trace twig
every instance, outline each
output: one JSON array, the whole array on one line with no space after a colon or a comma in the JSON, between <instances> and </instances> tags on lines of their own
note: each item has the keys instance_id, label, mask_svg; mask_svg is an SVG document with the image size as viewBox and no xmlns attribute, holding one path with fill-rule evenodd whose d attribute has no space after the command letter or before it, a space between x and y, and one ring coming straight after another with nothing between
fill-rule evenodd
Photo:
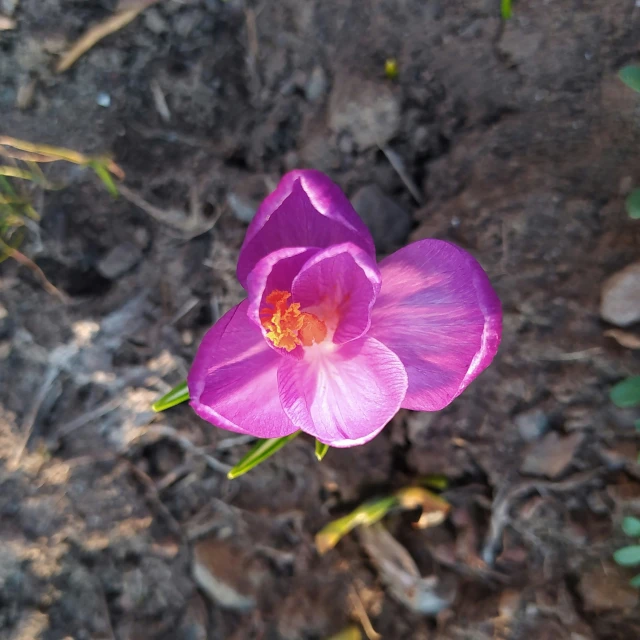
<instances>
[{"instance_id":1,"label":"twig","mask_svg":"<svg viewBox=\"0 0 640 640\"><path fill-rule=\"evenodd\" d=\"M492 506L492 513L488 533L482 552L482 558L487 565L492 566L505 528L510 523L511 517L509 513L516 502L536 492L542 495L546 493L570 491L591 481L602 473L602 469L596 469L591 471L576 474L563 481L555 482L542 480L521 482L510 490L503 489L498 494Z\"/></svg>"},{"instance_id":2,"label":"twig","mask_svg":"<svg viewBox=\"0 0 640 640\"><path fill-rule=\"evenodd\" d=\"M131 461L125 458L123 458L130 469L133 475L140 483L145 491L146 496L149 501L164 518L173 533L179 537L181 541L187 543L187 537L181 526L160 498L156 488L151 478Z\"/></svg>"},{"instance_id":3,"label":"twig","mask_svg":"<svg viewBox=\"0 0 640 640\"><path fill-rule=\"evenodd\" d=\"M217 218L207 224L203 224L202 220L196 215L189 216L184 212L177 210L164 210L157 207L146 201L140 194L124 185L118 185L119 193L126 199L144 211L154 219L180 232L188 238L192 238L208 231L216 224Z\"/></svg>"},{"instance_id":4,"label":"twig","mask_svg":"<svg viewBox=\"0 0 640 640\"><path fill-rule=\"evenodd\" d=\"M121 29L137 17L137 15L157 1L158 0L141 0L129 9L119 12L100 23L92 27L82 36L76 42L68 52L61 58L56 67L56 73L62 73L68 69L85 53L100 41L109 35L116 32Z\"/></svg>"},{"instance_id":5,"label":"twig","mask_svg":"<svg viewBox=\"0 0 640 640\"><path fill-rule=\"evenodd\" d=\"M211 469L226 475L230 471L232 467L221 462L211 456L195 445L189 440L179 434L174 428L164 425L155 425L148 428L143 435L149 434L167 438L177 444L186 451L201 457Z\"/></svg>"},{"instance_id":6,"label":"twig","mask_svg":"<svg viewBox=\"0 0 640 640\"><path fill-rule=\"evenodd\" d=\"M161 117L165 122L169 122L171 118L171 113L168 106L164 92L156 80L151 80L150 86L156 109Z\"/></svg>"},{"instance_id":7,"label":"twig","mask_svg":"<svg viewBox=\"0 0 640 640\"><path fill-rule=\"evenodd\" d=\"M114 410L121 405L123 401L122 398L114 398L92 410L87 412L70 422L65 426L58 430L56 437L60 438L65 437L74 431L83 427L94 420L107 414Z\"/></svg>"},{"instance_id":8,"label":"twig","mask_svg":"<svg viewBox=\"0 0 640 640\"><path fill-rule=\"evenodd\" d=\"M238 446L250 443L256 439L255 436L249 435L239 435L241 436L226 438L217 443L215 447L216 451L220 451L229 449Z\"/></svg>"},{"instance_id":9,"label":"twig","mask_svg":"<svg viewBox=\"0 0 640 640\"><path fill-rule=\"evenodd\" d=\"M403 183L414 199L419 205L422 205L424 201L415 183L406 170L402 161L402 160L398 154L387 146L379 146L392 167L398 174Z\"/></svg>"},{"instance_id":10,"label":"twig","mask_svg":"<svg viewBox=\"0 0 640 640\"><path fill-rule=\"evenodd\" d=\"M60 372L60 367L56 364L49 367L44 381L35 399L31 405L31 408L25 419L21 430L23 435L22 440L15 453L12 463L13 468L17 468L20 462L32 434L34 425L38 414L43 403L53 383Z\"/></svg>"},{"instance_id":11,"label":"twig","mask_svg":"<svg viewBox=\"0 0 640 640\"><path fill-rule=\"evenodd\" d=\"M349 598L352 604L355 614L364 630L366 635L369 640L379 640L383 637L375 631L360 597L355 587L352 585L349 591Z\"/></svg>"},{"instance_id":12,"label":"twig","mask_svg":"<svg viewBox=\"0 0 640 640\"><path fill-rule=\"evenodd\" d=\"M602 352L602 347L593 347L581 351L573 352L561 353L554 355L552 354L539 356L538 360L552 362L570 362L590 360L592 356Z\"/></svg>"},{"instance_id":13,"label":"twig","mask_svg":"<svg viewBox=\"0 0 640 640\"><path fill-rule=\"evenodd\" d=\"M70 302L70 298L51 283L46 276L40 267L29 258L18 250L5 243L4 241L0 239L0 247L11 257L21 264L31 269L41 282L44 289L49 293L59 298L61 302L66 304Z\"/></svg>"}]
</instances>

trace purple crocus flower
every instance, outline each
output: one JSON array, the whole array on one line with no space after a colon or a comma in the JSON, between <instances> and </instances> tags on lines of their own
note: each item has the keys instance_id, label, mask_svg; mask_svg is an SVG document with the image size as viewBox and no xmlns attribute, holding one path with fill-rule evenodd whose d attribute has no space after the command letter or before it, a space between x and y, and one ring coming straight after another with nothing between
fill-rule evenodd
<instances>
[{"instance_id":1,"label":"purple crocus flower","mask_svg":"<svg viewBox=\"0 0 640 640\"><path fill-rule=\"evenodd\" d=\"M336 448L363 444L377 435L400 408L433 412L447 406L491 363L500 342L502 319L500 303L483 269L472 256L449 242L425 239L411 244L377 263L372 237L342 191L320 171L300 170L286 174L274 191L264 200L248 229L238 260L237 275L249 297L225 314L204 336L187 379L192 408L205 420L225 429L262 438L282 437L301 430Z\"/></svg>"}]
</instances>

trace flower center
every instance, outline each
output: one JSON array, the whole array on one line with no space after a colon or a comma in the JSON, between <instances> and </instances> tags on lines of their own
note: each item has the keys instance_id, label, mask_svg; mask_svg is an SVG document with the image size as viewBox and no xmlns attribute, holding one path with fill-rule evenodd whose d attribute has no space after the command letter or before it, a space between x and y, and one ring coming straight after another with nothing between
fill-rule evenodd
<instances>
[{"instance_id":1,"label":"flower center","mask_svg":"<svg viewBox=\"0 0 640 640\"><path fill-rule=\"evenodd\" d=\"M311 313L301 312L299 303L287 303L292 294L286 291L274 290L266 298L267 307L260 310L260 317L262 325L267 331L267 336L273 343L277 347L283 348L290 352L300 345L310 346L314 343L320 344L327 336L327 327L318 317Z\"/></svg>"}]
</instances>

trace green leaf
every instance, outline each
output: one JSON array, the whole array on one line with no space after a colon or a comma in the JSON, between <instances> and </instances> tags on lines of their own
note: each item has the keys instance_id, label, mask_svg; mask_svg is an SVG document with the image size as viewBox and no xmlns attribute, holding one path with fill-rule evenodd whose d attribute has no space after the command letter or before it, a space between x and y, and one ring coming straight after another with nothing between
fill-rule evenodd
<instances>
[{"instance_id":1,"label":"green leaf","mask_svg":"<svg viewBox=\"0 0 640 640\"><path fill-rule=\"evenodd\" d=\"M640 188L636 188L628 195L625 201L625 207L628 214L632 219L640 219Z\"/></svg>"},{"instance_id":2,"label":"green leaf","mask_svg":"<svg viewBox=\"0 0 640 640\"><path fill-rule=\"evenodd\" d=\"M620 382L613 387L610 392L610 399L615 405L621 408L630 408L640 405L640 376L634 376Z\"/></svg>"},{"instance_id":3,"label":"green leaf","mask_svg":"<svg viewBox=\"0 0 640 640\"><path fill-rule=\"evenodd\" d=\"M230 479L234 479L246 473L270 457L289 442L298 436L300 432L298 431L290 435L279 438L265 439L260 441L228 472L227 477Z\"/></svg>"},{"instance_id":4,"label":"green leaf","mask_svg":"<svg viewBox=\"0 0 640 640\"><path fill-rule=\"evenodd\" d=\"M393 495L366 501L349 514L331 522L322 529L315 537L316 548L322 554L334 547L342 537L358 526L369 526L379 521L392 509L399 507L406 510L412 510L420 508L422 512L420 519L414 526L424 528L437 525L444 521L451 506L443 499L423 488L415 486L411 486L400 489Z\"/></svg>"},{"instance_id":5,"label":"green leaf","mask_svg":"<svg viewBox=\"0 0 640 640\"><path fill-rule=\"evenodd\" d=\"M104 165L98 162L91 162L90 165L101 180L110 194L115 197L118 196L118 190L116 185L110 173Z\"/></svg>"},{"instance_id":6,"label":"green leaf","mask_svg":"<svg viewBox=\"0 0 640 640\"><path fill-rule=\"evenodd\" d=\"M629 516L624 518L622 522L622 528L625 534L629 536L636 537L640 537L640 519L638 518Z\"/></svg>"},{"instance_id":7,"label":"green leaf","mask_svg":"<svg viewBox=\"0 0 640 640\"><path fill-rule=\"evenodd\" d=\"M640 573L633 578L629 581L630 586L637 588L640 588Z\"/></svg>"},{"instance_id":8,"label":"green leaf","mask_svg":"<svg viewBox=\"0 0 640 640\"><path fill-rule=\"evenodd\" d=\"M355 625L351 625L343 630L327 639L328 640L362 640L362 635L359 629Z\"/></svg>"},{"instance_id":9,"label":"green leaf","mask_svg":"<svg viewBox=\"0 0 640 640\"><path fill-rule=\"evenodd\" d=\"M625 567L632 566L636 566L640 564L640 545L632 545L617 550L613 555L615 562L620 565Z\"/></svg>"},{"instance_id":10,"label":"green leaf","mask_svg":"<svg viewBox=\"0 0 640 640\"><path fill-rule=\"evenodd\" d=\"M506 20L512 18L512 0L501 0L501 14L502 18Z\"/></svg>"},{"instance_id":11,"label":"green leaf","mask_svg":"<svg viewBox=\"0 0 640 640\"><path fill-rule=\"evenodd\" d=\"M187 401L189 400L189 393L186 382L182 382L154 403L152 405L153 411L160 412Z\"/></svg>"},{"instance_id":12,"label":"green leaf","mask_svg":"<svg viewBox=\"0 0 640 640\"><path fill-rule=\"evenodd\" d=\"M398 505L398 499L394 496L374 499L363 503L348 515L333 521L328 524L316 534L315 541L318 551L322 554L331 549L337 544L339 540L356 527L360 525L369 526L379 521L394 507Z\"/></svg>"},{"instance_id":13,"label":"green leaf","mask_svg":"<svg viewBox=\"0 0 640 640\"><path fill-rule=\"evenodd\" d=\"M433 489L442 491L447 489L449 484L448 480L446 476L441 474L433 474L424 477L420 479L420 484Z\"/></svg>"},{"instance_id":14,"label":"green leaf","mask_svg":"<svg viewBox=\"0 0 640 640\"><path fill-rule=\"evenodd\" d=\"M628 87L637 92L640 92L640 65L629 65L622 68L618 73L619 77Z\"/></svg>"},{"instance_id":15,"label":"green leaf","mask_svg":"<svg viewBox=\"0 0 640 640\"><path fill-rule=\"evenodd\" d=\"M315 446L315 454L318 461L322 461L329 449L329 445L322 443L316 439Z\"/></svg>"}]
</instances>

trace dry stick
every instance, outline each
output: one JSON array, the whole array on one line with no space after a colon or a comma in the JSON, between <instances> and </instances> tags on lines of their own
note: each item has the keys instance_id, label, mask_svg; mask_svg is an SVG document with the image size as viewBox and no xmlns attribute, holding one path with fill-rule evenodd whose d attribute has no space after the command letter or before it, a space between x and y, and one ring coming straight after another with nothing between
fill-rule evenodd
<instances>
[{"instance_id":1,"label":"dry stick","mask_svg":"<svg viewBox=\"0 0 640 640\"><path fill-rule=\"evenodd\" d=\"M158 0L142 0L129 9L118 13L89 29L72 47L61 59L56 66L56 73L62 73L68 69L85 53L101 40L107 36L118 31L136 18L139 13L156 2Z\"/></svg>"},{"instance_id":2,"label":"dry stick","mask_svg":"<svg viewBox=\"0 0 640 640\"><path fill-rule=\"evenodd\" d=\"M123 399L117 397L102 404L96 408L87 412L70 422L56 433L56 437L59 438L65 437L74 431L85 426L94 420L107 414L119 407L122 403Z\"/></svg>"},{"instance_id":3,"label":"dry stick","mask_svg":"<svg viewBox=\"0 0 640 640\"><path fill-rule=\"evenodd\" d=\"M40 389L23 424L22 430L23 434L22 440L16 452L12 461L12 466L17 468L21 460L32 433L35 422L39 411L53 383L60 372L60 367L53 365L49 367L43 384Z\"/></svg>"},{"instance_id":4,"label":"dry stick","mask_svg":"<svg viewBox=\"0 0 640 640\"><path fill-rule=\"evenodd\" d=\"M349 597L355 613L366 635L369 640L379 640L383 637L375 631L357 590L352 584L349 591Z\"/></svg>"},{"instance_id":5,"label":"dry stick","mask_svg":"<svg viewBox=\"0 0 640 640\"><path fill-rule=\"evenodd\" d=\"M4 241L0 240L0 247L11 257L21 264L31 269L41 282L44 289L49 293L59 298L62 302L66 304L70 302L70 298L51 283L47 278L42 269L29 258L18 250L6 244Z\"/></svg>"}]
</instances>

